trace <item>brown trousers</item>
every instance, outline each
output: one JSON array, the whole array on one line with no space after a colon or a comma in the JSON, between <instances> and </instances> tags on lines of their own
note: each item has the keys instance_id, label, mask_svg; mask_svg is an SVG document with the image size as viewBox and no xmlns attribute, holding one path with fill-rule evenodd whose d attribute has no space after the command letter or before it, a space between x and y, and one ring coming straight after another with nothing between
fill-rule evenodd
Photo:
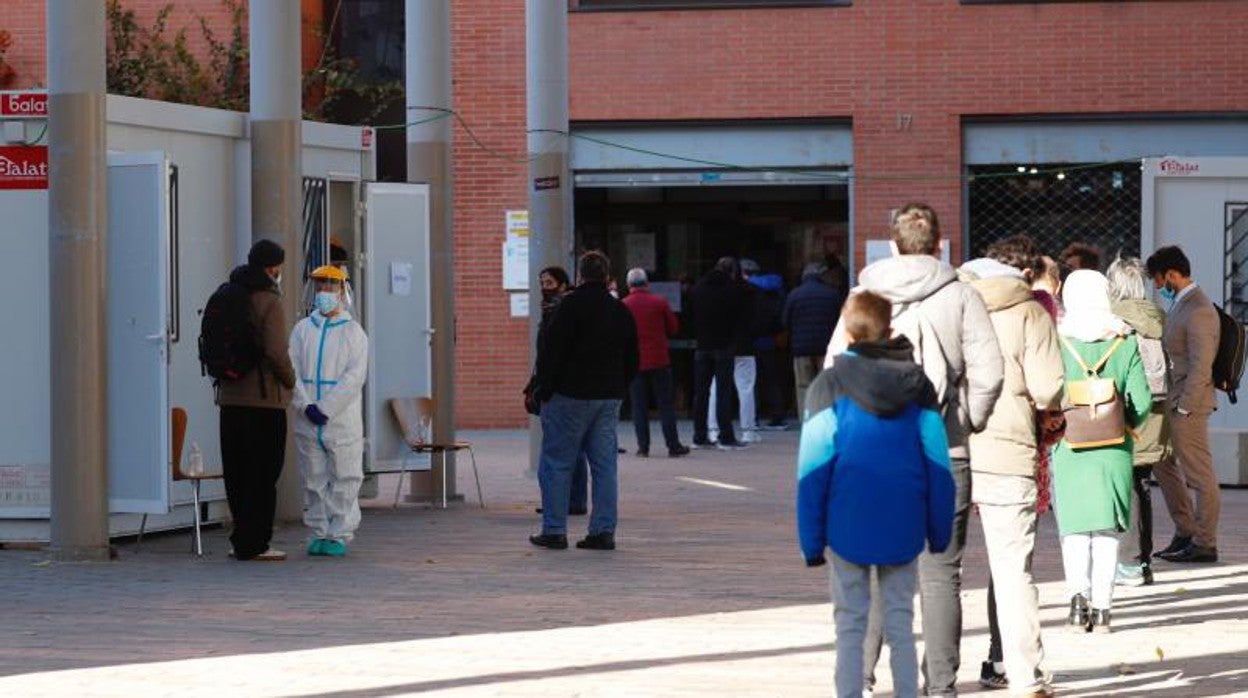
<instances>
[{"instance_id":1,"label":"brown trousers","mask_svg":"<svg viewBox=\"0 0 1248 698\"><path fill-rule=\"evenodd\" d=\"M798 420L804 421L805 417L804 412L805 401L807 389L823 369L825 355L815 356L797 356L792 358L794 370Z\"/></svg>"},{"instance_id":2,"label":"brown trousers","mask_svg":"<svg viewBox=\"0 0 1248 698\"><path fill-rule=\"evenodd\" d=\"M1171 411L1169 422L1173 455L1158 463L1154 469L1154 475L1162 490L1169 513L1176 526L1176 535L1190 537L1197 546L1216 547L1217 529L1220 507L1220 495L1209 442L1208 415L1191 414L1186 416ZM1194 506L1187 489L1195 490L1196 495Z\"/></svg>"}]
</instances>

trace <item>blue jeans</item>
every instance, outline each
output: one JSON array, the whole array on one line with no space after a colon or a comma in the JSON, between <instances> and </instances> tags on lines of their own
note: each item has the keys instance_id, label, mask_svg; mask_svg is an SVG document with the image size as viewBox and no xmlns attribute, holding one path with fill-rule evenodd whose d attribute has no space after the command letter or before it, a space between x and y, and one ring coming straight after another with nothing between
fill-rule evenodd
<instances>
[{"instance_id":1,"label":"blue jeans","mask_svg":"<svg viewBox=\"0 0 1248 698\"><path fill-rule=\"evenodd\" d=\"M674 401L672 375L670 367L663 367L639 372L630 385L630 395L632 419L639 451L648 452L650 448L650 429L648 403L649 393L653 390L659 410L664 437L669 452L680 446L677 429Z\"/></svg>"},{"instance_id":2,"label":"blue jeans","mask_svg":"<svg viewBox=\"0 0 1248 698\"><path fill-rule=\"evenodd\" d=\"M580 453L571 474L570 486L569 509L576 509L583 510L587 509L589 482L589 471L588 460L585 454Z\"/></svg>"},{"instance_id":3,"label":"blue jeans","mask_svg":"<svg viewBox=\"0 0 1248 698\"><path fill-rule=\"evenodd\" d=\"M541 407L542 439L538 476L542 499L542 534L566 535L568 509L574 468L582 452L588 458L592 482L592 511L588 530L589 534L614 533L617 522L618 485L617 476L617 436L618 416L621 400L583 400L570 398L557 393Z\"/></svg>"}]
</instances>

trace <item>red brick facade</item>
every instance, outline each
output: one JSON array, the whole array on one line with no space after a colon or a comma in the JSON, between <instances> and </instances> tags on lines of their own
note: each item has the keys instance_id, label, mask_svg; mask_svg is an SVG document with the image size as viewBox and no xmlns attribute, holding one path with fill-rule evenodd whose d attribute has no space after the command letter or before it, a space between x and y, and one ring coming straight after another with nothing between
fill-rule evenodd
<instances>
[{"instance_id":1,"label":"red brick facade","mask_svg":"<svg viewBox=\"0 0 1248 698\"><path fill-rule=\"evenodd\" d=\"M853 119L855 226L859 243L883 230L889 210L908 200L925 200L937 208L947 231L961 230L962 117L1063 114L1248 113L1248 63L1242 53L1242 28L1248 24L1248 3L1216 0L963 5L954 0L858 0L850 7L570 13L573 121L814 118ZM527 321L509 318L507 294L500 288L504 210L526 207L524 0L454 0L453 7L455 105L494 154L478 149L460 129L455 135L455 191L458 423L463 428L518 426L525 422L520 396L530 365ZM23 87L42 83L44 0L7 0L1 27L14 33L13 61ZM162 0L129 0L128 5L153 13ZM195 12L207 16L217 11L215 2L194 3ZM180 9L170 26L182 26L190 14ZM957 258L960 235L949 235Z\"/></svg>"}]
</instances>

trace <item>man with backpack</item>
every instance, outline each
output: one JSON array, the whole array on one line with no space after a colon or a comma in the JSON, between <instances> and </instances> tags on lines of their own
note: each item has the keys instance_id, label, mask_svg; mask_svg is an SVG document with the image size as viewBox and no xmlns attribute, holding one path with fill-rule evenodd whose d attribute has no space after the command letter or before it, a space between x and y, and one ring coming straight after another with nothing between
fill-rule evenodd
<instances>
[{"instance_id":1,"label":"man with backpack","mask_svg":"<svg viewBox=\"0 0 1248 698\"><path fill-rule=\"evenodd\" d=\"M1157 464L1154 471L1177 531L1170 545L1154 556L1170 562L1210 563L1218 560L1216 541L1220 502L1220 494L1209 443L1208 420L1216 405L1214 390L1214 366L1221 339L1219 311L1191 277L1190 261L1178 246L1168 246L1157 250L1146 262L1146 268L1162 298L1169 303L1162 343L1170 362L1170 382L1167 405L1174 457ZM1197 492L1195 508L1187 491L1190 487Z\"/></svg>"},{"instance_id":2,"label":"man with backpack","mask_svg":"<svg viewBox=\"0 0 1248 698\"><path fill-rule=\"evenodd\" d=\"M905 205L896 218L891 235L898 255L871 264L859 274L860 289L880 294L892 302L893 335L905 335L912 343L914 356L933 385L948 437L950 463L956 489L952 539L946 551L924 553L919 559L926 695L956 695L962 623L961 592L961 565L970 508L971 480L968 445L969 434L983 431L1003 386L1003 360L993 325L981 295L957 278L955 270L937 257L941 237L937 216L932 207L918 203ZM882 640L880 619L874 617L868 632L866 659L868 676L874 667ZM826 351L825 368L830 368L849 343L842 323L837 325Z\"/></svg>"},{"instance_id":3,"label":"man with backpack","mask_svg":"<svg viewBox=\"0 0 1248 698\"><path fill-rule=\"evenodd\" d=\"M234 558L241 560L281 561L287 554L270 546L276 503L276 484L284 462L287 426L287 411L296 377L287 350L288 327L278 287L285 255L282 247L270 240L260 240L251 247L247 263L234 269L228 281L211 296L204 310L200 344L200 357L206 373L215 379L216 402L220 408L220 435L224 481L234 527L230 537Z\"/></svg>"}]
</instances>

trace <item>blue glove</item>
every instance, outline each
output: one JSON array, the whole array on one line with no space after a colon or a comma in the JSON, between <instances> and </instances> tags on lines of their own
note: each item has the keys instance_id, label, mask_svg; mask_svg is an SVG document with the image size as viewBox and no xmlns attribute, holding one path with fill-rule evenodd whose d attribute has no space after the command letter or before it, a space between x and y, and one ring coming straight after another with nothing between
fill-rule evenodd
<instances>
[{"instance_id":1,"label":"blue glove","mask_svg":"<svg viewBox=\"0 0 1248 698\"><path fill-rule=\"evenodd\" d=\"M309 421L318 426L323 426L327 424L329 419L319 408L316 404L310 404L305 408L304 412Z\"/></svg>"}]
</instances>

